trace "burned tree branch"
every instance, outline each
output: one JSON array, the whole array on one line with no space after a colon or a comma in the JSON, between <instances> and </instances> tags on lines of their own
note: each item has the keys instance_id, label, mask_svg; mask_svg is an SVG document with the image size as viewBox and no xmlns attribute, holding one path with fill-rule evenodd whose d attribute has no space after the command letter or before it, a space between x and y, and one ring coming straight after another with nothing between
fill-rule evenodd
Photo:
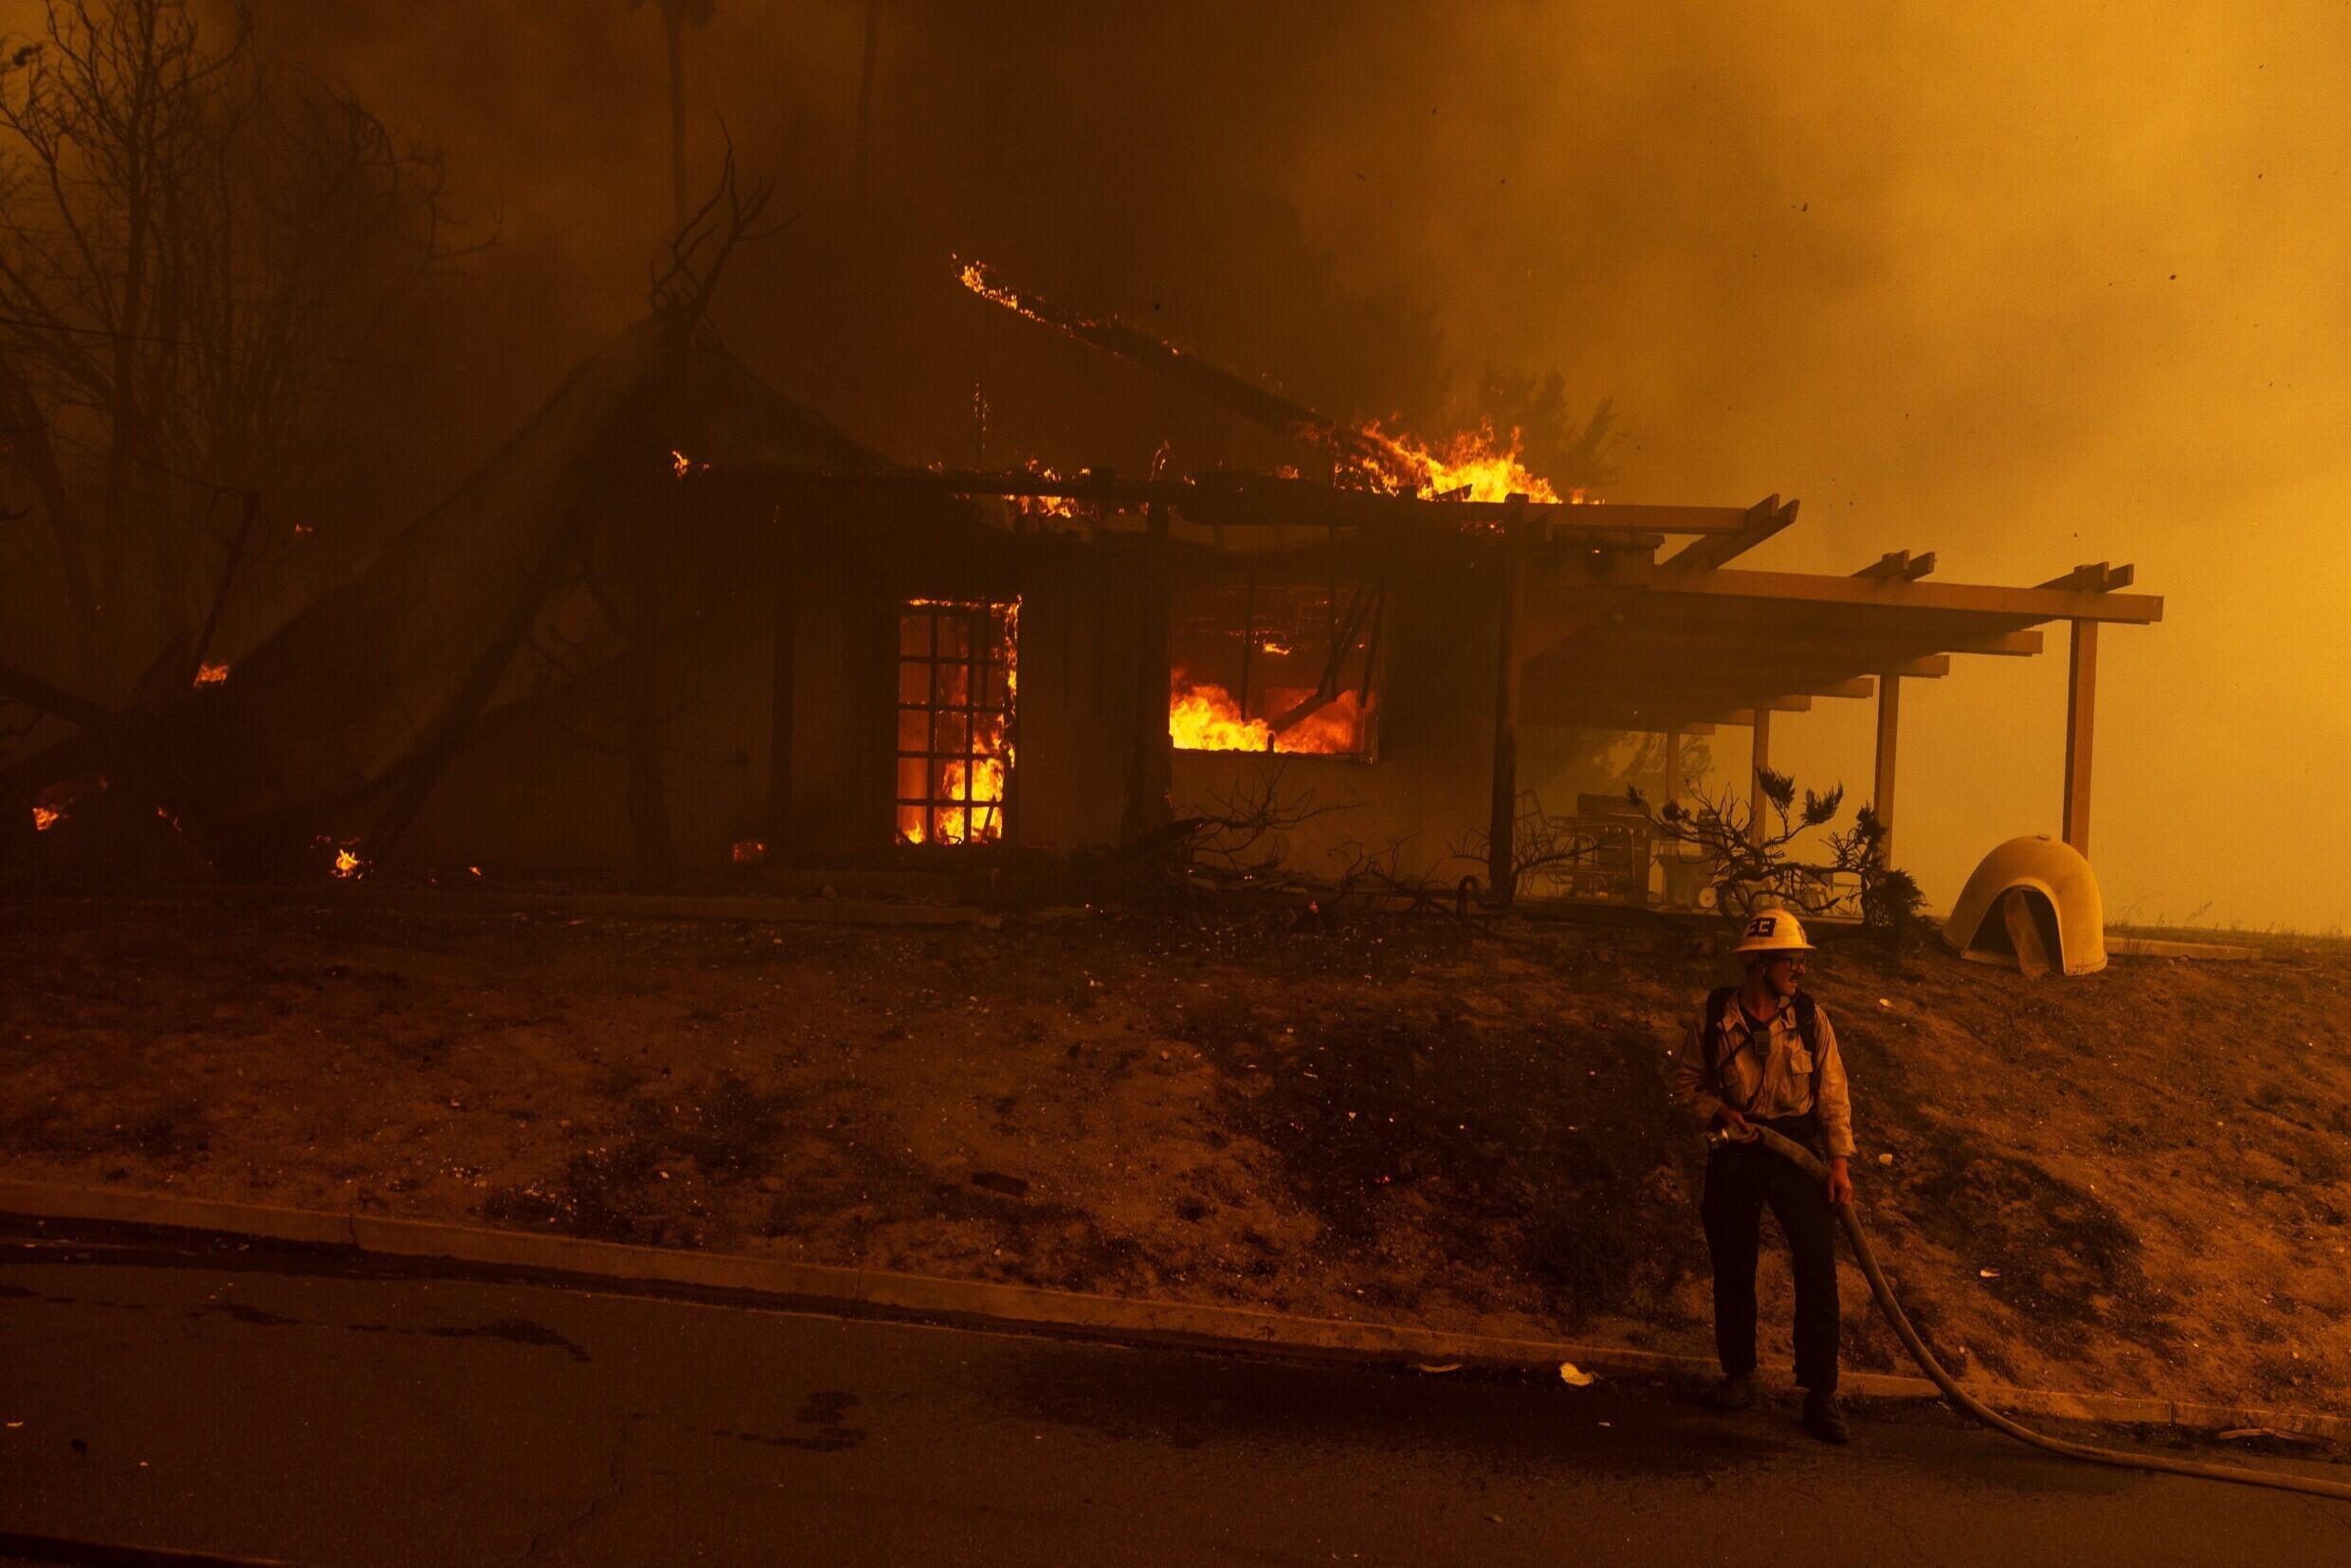
<instances>
[{"instance_id":1,"label":"burned tree branch","mask_svg":"<svg viewBox=\"0 0 2351 1568\"><path fill-rule=\"evenodd\" d=\"M711 194L682 225L670 243L667 265L651 279L647 293L648 305L656 312L674 312L690 324L702 319L728 262L737 246L774 236L793 220L762 228L758 223L775 192L774 180L763 180L746 191L739 185L734 146L729 135L720 175Z\"/></svg>"},{"instance_id":2,"label":"burned tree branch","mask_svg":"<svg viewBox=\"0 0 2351 1568\"><path fill-rule=\"evenodd\" d=\"M1262 775L1236 782L1212 811L1194 814L1176 823L1189 863L1195 867L1259 877L1279 870L1287 856L1286 833L1317 818L1352 808L1357 802L1320 802L1311 790L1285 795L1282 785L1286 769L1277 767ZM1248 858L1270 840L1262 857Z\"/></svg>"},{"instance_id":3,"label":"burned tree branch","mask_svg":"<svg viewBox=\"0 0 2351 1568\"><path fill-rule=\"evenodd\" d=\"M1393 902L1401 900L1405 913L1442 911L1441 891L1430 876L1407 877L1400 873L1401 856L1408 839L1397 836L1377 851L1367 851L1361 844L1351 840L1338 848L1345 860L1335 885L1335 899L1340 902L1362 900L1375 910L1383 910Z\"/></svg>"},{"instance_id":4,"label":"burned tree branch","mask_svg":"<svg viewBox=\"0 0 2351 1568\"><path fill-rule=\"evenodd\" d=\"M0 696L90 729L118 718L115 711L60 687L29 672L0 664Z\"/></svg>"}]
</instances>

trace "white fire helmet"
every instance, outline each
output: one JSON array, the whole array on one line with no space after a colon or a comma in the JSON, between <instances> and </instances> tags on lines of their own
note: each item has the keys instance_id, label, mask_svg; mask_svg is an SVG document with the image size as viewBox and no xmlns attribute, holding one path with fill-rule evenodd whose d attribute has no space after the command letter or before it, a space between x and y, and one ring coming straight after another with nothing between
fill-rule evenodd
<instances>
[{"instance_id":1,"label":"white fire helmet","mask_svg":"<svg viewBox=\"0 0 2351 1568\"><path fill-rule=\"evenodd\" d=\"M1739 954L1814 951L1796 917L1784 909L1757 910L1747 921L1741 940L1733 951Z\"/></svg>"}]
</instances>

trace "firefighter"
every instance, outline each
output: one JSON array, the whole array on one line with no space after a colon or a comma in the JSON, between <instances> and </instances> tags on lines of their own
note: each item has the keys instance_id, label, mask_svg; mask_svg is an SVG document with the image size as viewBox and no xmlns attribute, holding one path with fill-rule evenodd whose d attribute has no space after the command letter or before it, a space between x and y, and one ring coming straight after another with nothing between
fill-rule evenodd
<instances>
[{"instance_id":1,"label":"firefighter","mask_svg":"<svg viewBox=\"0 0 2351 1568\"><path fill-rule=\"evenodd\" d=\"M1753 1405L1757 1322L1756 1279L1761 1210L1769 1205L1792 1249L1795 1297L1794 1334L1796 1382L1806 1390L1802 1425L1817 1439L1842 1445L1850 1435L1837 1398L1839 1306L1834 1259L1835 1207L1851 1199L1850 1162L1854 1149L1846 1076L1831 1021L1800 984L1812 948L1795 916L1775 908L1753 914L1735 951L1746 958L1742 982L1714 991L1678 1058L1674 1074L1676 1095L1719 1133L1706 1168L1701 1211L1712 1266L1717 1351L1722 1377L1706 1396L1717 1409L1743 1410ZM1757 1122L1826 1155L1826 1185L1765 1146L1753 1132Z\"/></svg>"}]
</instances>

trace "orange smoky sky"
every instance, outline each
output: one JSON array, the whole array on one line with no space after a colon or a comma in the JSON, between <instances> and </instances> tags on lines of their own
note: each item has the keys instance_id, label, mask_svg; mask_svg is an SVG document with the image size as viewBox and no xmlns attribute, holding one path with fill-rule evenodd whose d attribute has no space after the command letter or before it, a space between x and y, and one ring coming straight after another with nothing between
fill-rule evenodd
<instances>
[{"instance_id":1,"label":"orange smoky sky","mask_svg":"<svg viewBox=\"0 0 2351 1568\"><path fill-rule=\"evenodd\" d=\"M2326 928L2351 920L2351 817L2337 803L2351 746L2337 608L2351 555L2351 10L2304 0L2266 7L1806 4L1474 5L955 5L880 0L866 186L855 183L866 0L717 0L715 21L687 36L692 168L707 180L726 131L793 223L729 277L720 322L745 358L850 430L909 459L969 457L974 381L991 404L990 454L1140 465L1165 428L1200 462L1215 429L1173 395L980 308L955 287L947 253L980 254L1044 289L1154 324L1338 413L1436 418L1486 367L1563 374L1579 398L1613 397L1623 430L1611 498L1742 504L1772 492L1803 498L1801 520L1745 564L1848 573L1890 549L1936 550L1942 580L2033 583L2086 561L2133 562L2166 619L2103 637L2092 850L2116 917ZM502 244L450 288L491 362L424 412L473 432L472 460L596 334L631 317L669 210L665 58L656 12L619 0L273 3L256 9L264 31L447 152L453 191ZM2065 630L2040 660L1975 660L1905 688L1900 849L1940 907L1994 842L2059 827ZM1776 757L1809 784L1868 791L1871 703L1824 702L1775 727ZM1718 783L1744 759L1744 731L1715 736Z\"/></svg>"}]
</instances>

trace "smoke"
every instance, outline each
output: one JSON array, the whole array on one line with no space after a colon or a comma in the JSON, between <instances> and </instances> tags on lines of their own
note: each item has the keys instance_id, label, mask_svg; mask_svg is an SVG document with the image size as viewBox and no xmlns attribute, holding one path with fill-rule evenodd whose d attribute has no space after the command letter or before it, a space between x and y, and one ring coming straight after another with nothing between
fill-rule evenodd
<instances>
[{"instance_id":1,"label":"smoke","mask_svg":"<svg viewBox=\"0 0 2351 1568\"><path fill-rule=\"evenodd\" d=\"M739 261L719 319L746 359L861 437L912 460L970 458L975 383L991 410L984 455L1139 466L1163 435L1182 466L1235 452L1230 422L961 294L948 254L983 256L1017 282L1150 325L1333 412L1433 422L1461 411L1483 370L1563 374L1575 399L1616 398L1618 499L1746 503L1771 491L1804 498L1803 520L1749 564L1846 572L1894 547L1939 551L1945 580L2034 582L2088 559L2136 560L2141 589L2168 595L2166 625L2105 634L2092 851L2114 908L2325 925L2351 915L2351 895L2299 869L2351 858L2351 831L2314 809L2351 767L2327 583L2342 561L2351 385L2342 13L2308 0L2248 14L2168 4L1928 9L1829 4L1594 6L963 5L882 0L866 189L855 188L864 0L720 0L715 22L687 35L692 169L715 172L722 119L747 170L775 176L790 230ZM453 465L475 458L594 337L633 316L669 214L665 46L657 14L615 0L497 9L464 0L329 7L273 0L258 13L269 37L447 149L460 202L504 243L445 292L448 383L423 400ZM2063 658L1973 662L1907 694L1898 848L1940 903L1995 841L2057 828ZM1868 712L1854 702L1779 725L1780 765L1868 793ZM1725 731L1713 752L1735 766L1744 736Z\"/></svg>"}]
</instances>

